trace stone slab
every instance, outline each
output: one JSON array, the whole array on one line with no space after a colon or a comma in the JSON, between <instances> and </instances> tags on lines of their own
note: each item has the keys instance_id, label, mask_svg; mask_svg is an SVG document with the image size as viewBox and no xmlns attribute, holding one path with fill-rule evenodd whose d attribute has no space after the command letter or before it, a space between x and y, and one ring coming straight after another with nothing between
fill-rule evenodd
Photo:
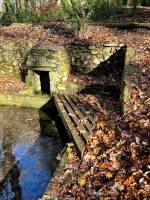
<instances>
[{"instance_id":1,"label":"stone slab","mask_svg":"<svg viewBox=\"0 0 150 200\"><path fill-rule=\"evenodd\" d=\"M8 94L0 93L0 105L9 106L14 106L25 107L40 108L44 105L50 100L50 96L47 95L43 96L45 95L39 96L41 95L35 96L29 96L13 94Z\"/></svg>"}]
</instances>

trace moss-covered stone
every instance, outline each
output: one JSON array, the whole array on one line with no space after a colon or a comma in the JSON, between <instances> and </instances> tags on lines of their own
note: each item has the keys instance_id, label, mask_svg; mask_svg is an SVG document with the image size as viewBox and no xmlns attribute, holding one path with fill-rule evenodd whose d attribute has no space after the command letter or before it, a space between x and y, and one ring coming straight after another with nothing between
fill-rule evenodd
<instances>
[{"instance_id":1,"label":"moss-covered stone","mask_svg":"<svg viewBox=\"0 0 150 200\"><path fill-rule=\"evenodd\" d=\"M50 86L50 91L51 95L57 93L57 92L66 91L67 89L66 87L68 83L68 78L70 71L70 61L67 50L63 47L55 45L51 43L49 43L49 44L33 48L30 52L30 53L27 59L27 63L28 69L34 72L42 71L46 71L49 72ZM37 83L38 82L37 86L40 87L40 81L39 83L36 79L33 74L33 82L32 84L33 90L36 94L36 90L35 83Z\"/></svg>"},{"instance_id":2,"label":"moss-covered stone","mask_svg":"<svg viewBox=\"0 0 150 200\"><path fill-rule=\"evenodd\" d=\"M15 94L8 94L0 93L0 105L15 106L24 107L28 107L39 108L46 104L49 101L50 97L48 96L30 96Z\"/></svg>"},{"instance_id":3,"label":"moss-covered stone","mask_svg":"<svg viewBox=\"0 0 150 200\"><path fill-rule=\"evenodd\" d=\"M134 58L130 57L130 60L128 56L126 57L127 61L125 63L123 79L122 97L122 101L123 113L125 114L130 111L129 110L128 104L130 101L131 96L130 95L133 87L137 88L136 82L136 78L134 79L135 76L132 75L135 73L140 73L140 68L132 65L130 64L129 64L133 59ZM133 55L133 51L128 50L130 51L128 53L131 55Z\"/></svg>"},{"instance_id":4,"label":"moss-covered stone","mask_svg":"<svg viewBox=\"0 0 150 200\"><path fill-rule=\"evenodd\" d=\"M104 45L80 45L72 44L68 49L70 54L71 60L71 65L74 71L86 74L90 72L103 62L107 60L113 54L120 50L120 49L125 47L125 45L112 44Z\"/></svg>"},{"instance_id":5,"label":"moss-covered stone","mask_svg":"<svg viewBox=\"0 0 150 200\"><path fill-rule=\"evenodd\" d=\"M23 65L26 62L26 58L28 53L31 49L33 45L32 46L31 42L30 42L26 44L16 41L6 41L8 40L1 42L0 45L0 75L3 74L13 75L18 76Z\"/></svg>"},{"instance_id":6,"label":"moss-covered stone","mask_svg":"<svg viewBox=\"0 0 150 200\"><path fill-rule=\"evenodd\" d=\"M11 42L9 41L4 44L0 44L0 74L19 75L21 69L28 69L28 74L26 77L26 87L19 93L29 95L38 94L42 93L41 90L41 82L40 77L38 73L44 71L49 73L50 90L50 94L54 94L58 92L66 91L70 92L68 85L70 84L68 80L69 75L71 70L76 72L80 72L83 74L87 74L91 72L96 68L102 63L109 59L109 57L113 54L117 52L125 46L116 44L100 45L79 45L73 44L66 48L50 43L46 45L41 45L34 47L30 41L28 45L15 42ZM77 88L73 89L76 91Z\"/></svg>"},{"instance_id":7,"label":"moss-covered stone","mask_svg":"<svg viewBox=\"0 0 150 200\"><path fill-rule=\"evenodd\" d=\"M129 47L128 46L126 53L126 57L125 64L128 65L133 61L136 60L136 52L133 48Z\"/></svg>"}]
</instances>

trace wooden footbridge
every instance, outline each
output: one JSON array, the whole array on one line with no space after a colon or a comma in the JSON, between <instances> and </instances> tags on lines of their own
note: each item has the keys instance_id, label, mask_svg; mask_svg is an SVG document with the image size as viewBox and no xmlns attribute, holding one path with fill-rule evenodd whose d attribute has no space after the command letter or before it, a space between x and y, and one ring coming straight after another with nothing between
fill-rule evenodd
<instances>
[{"instance_id":1,"label":"wooden footbridge","mask_svg":"<svg viewBox=\"0 0 150 200\"><path fill-rule=\"evenodd\" d=\"M75 144L81 156L89 137L89 133L91 130L94 122L95 114L98 110L98 107L95 105L90 105L87 101L83 101L84 95L55 95L54 98L54 102L61 118L63 122L67 132L70 138Z\"/></svg>"}]
</instances>

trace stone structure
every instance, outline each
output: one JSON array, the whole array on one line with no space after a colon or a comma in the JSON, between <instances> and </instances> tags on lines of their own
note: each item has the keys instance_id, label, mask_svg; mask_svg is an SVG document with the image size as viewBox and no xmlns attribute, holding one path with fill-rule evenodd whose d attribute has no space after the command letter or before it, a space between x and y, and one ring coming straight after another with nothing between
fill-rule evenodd
<instances>
[{"instance_id":1,"label":"stone structure","mask_svg":"<svg viewBox=\"0 0 150 200\"><path fill-rule=\"evenodd\" d=\"M24 65L26 61L26 58L33 45L32 43L23 44L18 42L6 41L0 41L0 75L13 75L17 76L20 74L20 70L22 70L22 65Z\"/></svg>"},{"instance_id":2,"label":"stone structure","mask_svg":"<svg viewBox=\"0 0 150 200\"><path fill-rule=\"evenodd\" d=\"M125 52L126 46L122 45L109 44L107 45L82 45L72 44L67 48L49 43L51 44L42 45L32 48L28 56L26 64L28 69L28 74L26 78L26 84L27 88L32 88L32 93L35 94L42 94L40 93L52 94L64 92L72 92L72 90L76 92L76 88L80 90L78 86L75 88L72 87L72 83L68 83L68 79L71 69L76 72L80 72L82 74L86 74L91 72L103 63L106 65L105 61L109 59L112 55L117 54L117 52L121 51ZM118 54L115 58L118 59ZM119 64L116 65L120 67Z\"/></svg>"},{"instance_id":3,"label":"stone structure","mask_svg":"<svg viewBox=\"0 0 150 200\"><path fill-rule=\"evenodd\" d=\"M102 63L109 59L109 57L116 53L118 51L126 48L125 45L121 44L118 45L116 44L95 45L82 45L74 44L69 47L69 49L71 60L71 65L73 70L79 72L83 74L87 74L94 70L96 68Z\"/></svg>"},{"instance_id":4,"label":"stone structure","mask_svg":"<svg viewBox=\"0 0 150 200\"><path fill-rule=\"evenodd\" d=\"M47 67L48 69L50 64L51 65L53 69L56 63L56 66L58 64L55 59L59 58L59 61L61 57L61 62L66 61L66 57L68 57L68 53L70 58L71 68L75 71L80 72L85 74L90 72L94 69L101 63L106 61L111 56L121 49L127 48L125 46L121 44L119 45L115 44L97 45L85 45L73 44L68 47L70 48L66 48L54 45L55 44L50 44L32 48L33 44L30 42L26 44L22 44L21 42L4 41L0 41L0 75L4 74L9 75L18 75L22 69L23 70L26 66L30 68L34 67L45 68L44 70L45 72ZM55 55L54 55L50 57L48 55L48 48L52 49L51 51L55 52ZM29 61L26 63L27 59ZM44 53L47 52L46 54Z\"/></svg>"},{"instance_id":5,"label":"stone structure","mask_svg":"<svg viewBox=\"0 0 150 200\"><path fill-rule=\"evenodd\" d=\"M128 104L128 103L130 100L130 95L133 87L137 88L136 81L134 79L134 77L132 76L134 73L138 73L140 70L140 68L132 65L132 63L136 61L138 59L138 55L134 49L129 47L128 47L126 52L125 67L124 66L123 80L122 97L123 112L126 113L129 111Z\"/></svg>"},{"instance_id":6,"label":"stone structure","mask_svg":"<svg viewBox=\"0 0 150 200\"><path fill-rule=\"evenodd\" d=\"M84 89L86 85L75 84L68 79L70 72L77 72L83 75L89 75L95 71L99 75L102 70L107 68L108 74L113 67L117 70L117 72L121 69L121 75L124 68L124 58L126 53L125 67L126 67L125 71L130 66L130 62L135 58L136 53L131 48L127 48L127 54L126 51L126 46L122 44L89 45L77 44L72 44L67 47L58 46L51 43L44 45L35 46L31 43L22 44L21 42L5 41L0 41L0 75L14 76L18 76L22 69L23 73L28 68L28 73L26 77L26 86L23 90L18 93L21 95L28 95L33 96L36 94L41 94L45 93L51 95L56 93L71 92L79 92ZM125 106L128 98L128 92L130 83L126 79L127 75L126 71L124 74L123 94L124 110L126 110Z\"/></svg>"},{"instance_id":7,"label":"stone structure","mask_svg":"<svg viewBox=\"0 0 150 200\"><path fill-rule=\"evenodd\" d=\"M64 92L68 90L68 78L70 71L70 63L69 59L68 54L65 48L63 47L52 44L46 44L48 45L43 45L36 47L31 50L27 60L28 74L26 78L26 81L27 87L32 87L34 93L38 93L37 94L41 93L52 94L50 95L60 92Z\"/></svg>"}]
</instances>

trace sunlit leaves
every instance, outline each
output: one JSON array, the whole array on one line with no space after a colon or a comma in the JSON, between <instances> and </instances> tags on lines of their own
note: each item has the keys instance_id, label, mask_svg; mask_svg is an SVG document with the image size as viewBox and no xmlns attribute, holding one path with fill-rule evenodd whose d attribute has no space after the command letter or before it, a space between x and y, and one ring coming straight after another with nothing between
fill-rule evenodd
<instances>
[{"instance_id":1,"label":"sunlit leaves","mask_svg":"<svg viewBox=\"0 0 150 200\"><path fill-rule=\"evenodd\" d=\"M113 174L109 172L108 172L104 175L108 178L112 178L113 176Z\"/></svg>"},{"instance_id":2,"label":"sunlit leaves","mask_svg":"<svg viewBox=\"0 0 150 200\"><path fill-rule=\"evenodd\" d=\"M133 176L130 176L128 179L124 180L123 184L127 186L128 186L133 183L135 182L135 180Z\"/></svg>"},{"instance_id":3,"label":"sunlit leaves","mask_svg":"<svg viewBox=\"0 0 150 200\"><path fill-rule=\"evenodd\" d=\"M98 197L93 195L99 195L99 199L109 199L113 198L126 199L124 198L134 199L147 198L149 194L150 190L149 184L150 178L150 167L148 167L150 151L149 147L148 132L146 132L150 129L149 124L149 120L145 116L149 111L147 108L137 112L133 112L121 118L117 118L115 121L115 127L112 114L110 113L106 115L102 112L99 114L97 113L96 121L94 128L90 134L89 141L87 144L86 150L83 156L81 163L75 161L73 152L69 149L68 154L69 152L68 158L69 162L73 163L78 166L74 169L72 164L71 168L64 173L65 177L72 186L71 192L74 192L74 197L79 197L83 196L83 190L84 192L84 198L90 197ZM69 190L70 186L64 182L63 183Z\"/></svg>"},{"instance_id":4,"label":"sunlit leaves","mask_svg":"<svg viewBox=\"0 0 150 200\"><path fill-rule=\"evenodd\" d=\"M86 178L83 174L79 179L79 181L80 187L84 187L86 184Z\"/></svg>"}]
</instances>

